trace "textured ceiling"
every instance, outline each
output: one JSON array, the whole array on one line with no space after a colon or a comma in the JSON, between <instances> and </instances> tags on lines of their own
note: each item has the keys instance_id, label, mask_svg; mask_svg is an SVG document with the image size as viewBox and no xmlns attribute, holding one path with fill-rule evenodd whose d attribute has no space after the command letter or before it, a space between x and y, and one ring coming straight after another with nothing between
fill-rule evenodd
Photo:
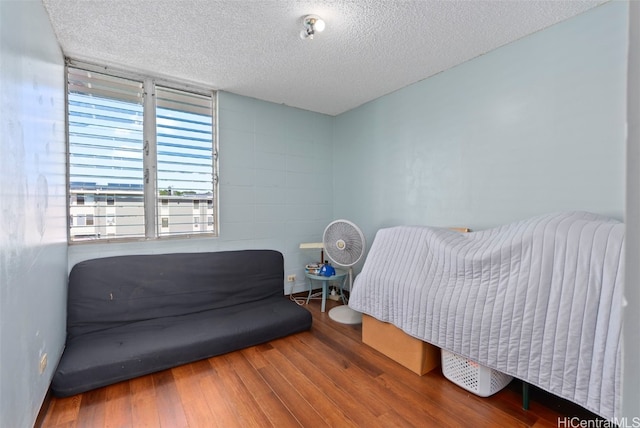
<instances>
[{"instance_id":1,"label":"textured ceiling","mask_svg":"<svg viewBox=\"0 0 640 428\"><path fill-rule=\"evenodd\" d=\"M579 1L575 0L439 1L432 0L412 1L356 0L333 1L275 0L43 0L64 53L72 58L145 72L162 77L171 77L242 95L332 115L336 115L437 73L601 4L603 0ZM319 15L327 22L326 30L311 40L301 40L302 16L313 13Z\"/></svg>"}]
</instances>

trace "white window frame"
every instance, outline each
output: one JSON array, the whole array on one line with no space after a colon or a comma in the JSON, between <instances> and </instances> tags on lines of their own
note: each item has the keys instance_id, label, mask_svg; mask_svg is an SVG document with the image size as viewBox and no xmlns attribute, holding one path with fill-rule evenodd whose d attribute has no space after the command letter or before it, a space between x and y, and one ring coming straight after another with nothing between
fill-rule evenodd
<instances>
[{"instance_id":1,"label":"white window frame","mask_svg":"<svg viewBox=\"0 0 640 428\"><path fill-rule=\"evenodd\" d=\"M143 128L145 152L143 156L144 180L144 203L145 237L112 237L93 240L72 240L71 231L73 224L73 216L70 212L71 205L77 202L75 196L70 193L69 146L69 101L66 102L67 164L67 218L69 222L67 226L68 243L74 245L79 244L168 239L185 239L212 237L219 237L219 183L218 174L219 168L218 161L218 102L217 91L179 82L141 74L66 58L65 75L65 82L67 82L68 68L81 69L123 78L144 82ZM189 233L172 234L160 236L162 216L158 214L158 208L162 202L163 196L158 194L157 185L156 109L155 104L155 90L158 86L211 97L213 105L212 117L213 121L212 133L213 141L212 153L213 179L213 230ZM69 90L65 88L65 96Z\"/></svg>"}]
</instances>

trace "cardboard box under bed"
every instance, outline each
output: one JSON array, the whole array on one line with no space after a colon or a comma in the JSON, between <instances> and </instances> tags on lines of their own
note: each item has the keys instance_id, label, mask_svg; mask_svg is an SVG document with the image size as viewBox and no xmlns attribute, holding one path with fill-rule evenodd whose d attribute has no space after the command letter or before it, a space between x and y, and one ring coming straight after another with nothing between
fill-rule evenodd
<instances>
[{"instance_id":1,"label":"cardboard box under bed","mask_svg":"<svg viewBox=\"0 0 640 428\"><path fill-rule=\"evenodd\" d=\"M392 324L380 321L373 317L363 314L362 329L362 341L373 348L419 375L423 375L432 370L440 365L441 357L440 348L434 346L411 336L407 334Z\"/></svg>"}]
</instances>

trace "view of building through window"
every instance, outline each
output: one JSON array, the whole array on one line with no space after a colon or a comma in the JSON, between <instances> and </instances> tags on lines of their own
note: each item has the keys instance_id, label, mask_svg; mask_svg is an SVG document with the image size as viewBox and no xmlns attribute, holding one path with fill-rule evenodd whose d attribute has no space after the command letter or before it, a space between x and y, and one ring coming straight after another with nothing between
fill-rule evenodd
<instances>
[{"instance_id":1,"label":"view of building through window","mask_svg":"<svg viewBox=\"0 0 640 428\"><path fill-rule=\"evenodd\" d=\"M68 67L69 235L71 241L145 237L150 238L173 235L216 233L216 212L214 118L213 96L158 86L148 79L139 81ZM155 127L144 124L145 108L155 110ZM152 103L144 98L153 94Z\"/></svg>"}]
</instances>

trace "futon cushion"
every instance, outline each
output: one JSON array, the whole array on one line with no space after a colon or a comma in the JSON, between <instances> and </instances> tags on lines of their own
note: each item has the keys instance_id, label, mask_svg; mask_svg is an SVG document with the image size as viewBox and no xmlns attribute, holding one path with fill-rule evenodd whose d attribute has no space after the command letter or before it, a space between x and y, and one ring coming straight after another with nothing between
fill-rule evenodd
<instances>
[{"instance_id":1,"label":"futon cushion","mask_svg":"<svg viewBox=\"0 0 640 428\"><path fill-rule=\"evenodd\" d=\"M312 318L310 312L283 296L284 266L282 253L270 250L243 250L218 252L120 256L84 261L73 267L69 278L66 346L52 382L52 392L61 398L135 377L262 343L311 328Z\"/></svg>"},{"instance_id":2,"label":"futon cushion","mask_svg":"<svg viewBox=\"0 0 640 428\"><path fill-rule=\"evenodd\" d=\"M293 303L284 297L280 296L245 304L185 315L151 319L91 333L68 341L63 358L59 365L52 384L52 391L56 396L65 397L135 377L251 346L291 334L309 329L311 325L311 314L305 309Z\"/></svg>"},{"instance_id":3,"label":"futon cushion","mask_svg":"<svg viewBox=\"0 0 640 428\"><path fill-rule=\"evenodd\" d=\"M245 250L238 251L117 256L80 262L71 271L69 281L67 327L68 338L125 324L162 317L177 316L237 305L283 295L284 268L282 253L270 250Z\"/></svg>"}]
</instances>

